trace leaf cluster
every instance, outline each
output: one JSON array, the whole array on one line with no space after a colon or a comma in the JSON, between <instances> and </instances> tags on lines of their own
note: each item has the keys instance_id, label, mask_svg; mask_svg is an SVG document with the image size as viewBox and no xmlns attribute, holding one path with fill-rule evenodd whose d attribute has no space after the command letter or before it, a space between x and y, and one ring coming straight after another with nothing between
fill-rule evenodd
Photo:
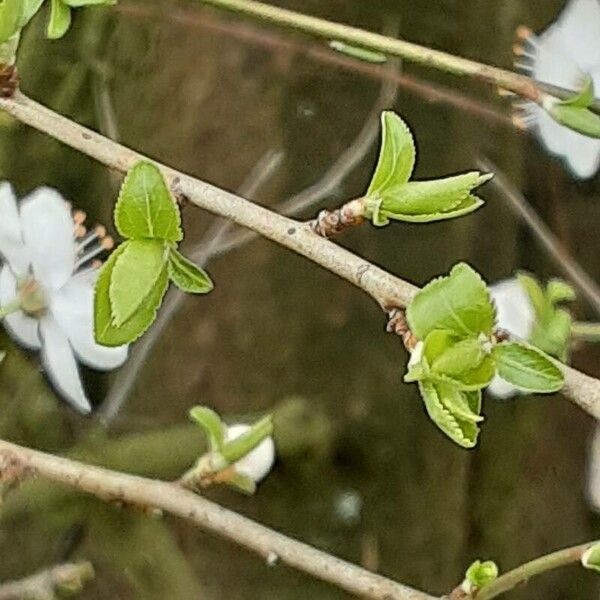
<instances>
[{"instance_id":1,"label":"leaf cluster","mask_svg":"<svg viewBox=\"0 0 600 600\"><path fill-rule=\"evenodd\" d=\"M392 220L421 223L453 218L468 214L481 206L483 201L471 193L473 189L485 183L491 176L474 171L445 178L426 181L409 181L414 169L416 158L415 144L411 131L403 120L392 111L382 112L382 139L378 163L365 197L365 215L377 226L386 225Z\"/></svg>"},{"instance_id":2,"label":"leaf cluster","mask_svg":"<svg viewBox=\"0 0 600 600\"><path fill-rule=\"evenodd\" d=\"M141 161L130 170L123 183L114 211L115 224L119 233L126 241L115 250L102 268L96 283L94 300L95 338L98 343L109 346L117 346L134 341L147 330L154 320L170 280L185 292L200 294L209 293L214 286L206 273L179 253L176 246L183 238L179 209L170 192L158 167L149 162Z\"/></svg>"},{"instance_id":3,"label":"leaf cluster","mask_svg":"<svg viewBox=\"0 0 600 600\"><path fill-rule=\"evenodd\" d=\"M407 321L412 332L420 340L412 354L404 381L417 382L426 409L430 417L445 434L462 447L470 448L475 446L479 432L479 424L483 419L481 412L482 391L497 373L522 391L544 393L557 391L563 384L562 371L543 352L527 344L512 341L497 343L494 335L495 311L486 284L477 272L465 263L458 263L448 275L434 279L418 293L407 309Z\"/></svg>"},{"instance_id":4,"label":"leaf cluster","mask_svg":"<svg viewBox=\"0 0 600 600\"><path fill-rule=\"evenodd\" d=\"M568 361L568 351L572 325L572 317L568 310L564 309L561 305L566 302L574 301L576 297L574 289L561 279L551 279L544 289L538 280L530 274L520 272L517 276L519 282L528 295L535 314L535 322L528 341L534 346L564 362Z\"/></svg>"}]
</instances>

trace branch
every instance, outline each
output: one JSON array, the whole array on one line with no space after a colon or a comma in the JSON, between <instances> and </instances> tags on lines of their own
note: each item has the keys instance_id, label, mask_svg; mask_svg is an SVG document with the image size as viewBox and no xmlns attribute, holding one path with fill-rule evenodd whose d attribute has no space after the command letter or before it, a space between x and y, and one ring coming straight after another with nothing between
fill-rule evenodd
<instances>
[{"instance_id":1,"label":"branch","mask_svg":"<svg viewBox=\"0 0 600 600\"><path fill-rule=\"evenodd\" d=\"M400 584L290 538L184 489L174 483L153 480L96 467L23 447L4 441L0 441L0 461L10 473L34 474L54 482L66 485L91 494L105 501L156 509L175 515L208 531L213 532L257 553L266 560L275 560L337 586L355 595L376 600L435 600L432 596Z\"/></svg>"},{"instance_id":2,"label":"branch","mask_svg":"<svg viewBox=\"0 0 600 600\"><path fill-rule=\"evenodd\" d=\"M523 195L508 179L490 159L483 158L478 161L478 167L495 174L490 184L498 190L508 202L514 213L526 223L538 241L545 249L566 276L587 300L594 309L596 313L600 315L600 287L596 283L568 251L558 238L536 212Z\"/></svg>"},{"instance_id":3,"label":"branch","mask_svg":"<svg viewBox=\"0 0 600 600\"><path fill-rule=\"evenodd\" d=\"M590 542L584 544L560 550L533 560L518 567L502 575L492 582L484 587L472 597L477 600L490 600L518 586L527 582L531 577L556 568L579 562L586 551L597 542Z\"/></svg>"},{"instance_id":4,"label":"branch","mask_svg":"<svg viewBox=\"0 0 600 600\"><path fill-rule=\"evenodd\" d=\"M0 600L21 600L25 598L33 600L51 600L56 598L56 592L67 592L71 594L80 592L84 585L94 578L94 569L90 562L81 562L79 563L67 563L47 569L21 580L7 582L0 585Z\"/></svg>"},{"instance_id":5,"label":"branch","mask_svg":"<svg viewBox=\"0 0 600 600\"><path fill-rule=\"evenodd\" d=\"M535 102L539 102L542 90L562 99L570 98L576 92L539 82L523 75L401 40L303 14L252 0L199 0L204 4L248 16L283 27L299 31L328 40L339 40L358 47L398 57L411 62L460 76L470 77L509 91ZM600 101L595 101L592 106L594 110L600 109Z\"/></svg>"},{"instance_id":6,"label":"branch","mask_svg":"<svg viewBox=\"0 0 600 600\"><path fill-rule=\"evenodd\" d=\"M353 284L373 298L385 312L395 308L405 308L419 291L418 287L393 275L353 253L314 233L307 224L278 214L210 184L156 162L176 195L186 198L194 205L231 220L301 255ZM150 159L62 116L17 91L13 98L0 98L0 108L19 120L84 153L109 167L125 173L138 161ZM600 421L600 381L565 365L561 365L565 378L563 395Z\"/></svg>"}]
</instances>

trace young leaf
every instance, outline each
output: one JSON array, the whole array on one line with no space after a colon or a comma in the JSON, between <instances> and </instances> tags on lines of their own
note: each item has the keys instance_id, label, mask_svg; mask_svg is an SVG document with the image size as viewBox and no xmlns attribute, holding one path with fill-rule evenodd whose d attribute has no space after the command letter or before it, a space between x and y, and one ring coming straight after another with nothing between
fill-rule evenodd
<instances>
[{"instance_id":1,"label":"young leaf","mask_svg":"<svg viewBox=\"0 0 600 600\"><path fill-rule=\"evenodd\" d=\"M68 30L71 23L71 8L61 0L51 0L51 10L50 17L47 28L47 37L50 39L60 39Z\"/></svg>"},{"instance_id":2,"label":"young leaf","mask_svg":"<svg viewBox=\"0 0 600 600\"><path fill-rule=\"evenodd\" d=\"M169 255L169 275L171 280L182 290L189 293L204 294L210 292L214 286L208 274L199 267L179 253L176 249L171 248Z\"/></svg>"},{"instance_id":3,"label":"young leaf","mask_svg":"<svg viewBox=\"0 0 600 600\"><path fill-rule=\"evenodd\" d=\"M482 175L478 172L470 172L464 174L435 180L410 182L388 188L381 193L382 201L381 209L392 216L412 215L437 214L451 211L463 202L474 188L489 180L490 175Z\"/></svg>"},{"instance_id":4,"label":"young leaf","mask_svg":"<svg viewBox=\"0 0 600 600\"><path fill-rule=\"evenodd\" d=\"M576 293L572 286L560 279L552 279L547 283L546 294L547 301L552 304L555 304L563 302L570 302L576 300Z\"/></svg>"},{"instance_id":5,"label":"young leaf","mask_svg":"<svg viewBox=\"0 0 600 600\"><path fill-rule=\"evenodd\" d=\"M479 429L475 423L463 420L456 417L447 409L441 401L436 386L432 383L428 381L419 382L419 389L428 414L434 422L445 434L462 447L467 448L471 448L476 445Z\"/></svg>"},{"instance_id":6,"label":"young leaf","mask_svg":"<svg viewBox=\"0 0 600 600\"><path fill-rule=\"evenodd\" d=\"M266 438L273 434L273 422L272 415L267 415L252 425L248 431L230 441L225 443L221 451L223 456L228 463L232 464L239 460L248 454Z\"/></svg>"},{"instance_id":7,"label":"young leaf","mask_svg":"<svg viewBox=\"0 0 600 600\"><path fill-rule=\"evenodd\" d=\"M581 562L584 567L588 569L594 570L600 572L600 543L596 543L587 550L584 553L581 558Z\"/></svg>"},{"instance_id":8,"label":"young leaf","mask_svg":"<svg viewBox=\"0 0 600 600\"><path fill-rule=\"evenodd\" d=\"M566 105L557 102L546 109L548 113L556 122L584 135L593 138L600 138L600 116L587 108L583 108L578 106Z\"/></svg>"},{"instance_id":9,"label":"young leaf","mask_svg":"<svg viewBox=\"0 0 600 600\"><path fill-rule=\"evenodd\" d=\"M112 270L109 291L112 319L112 323L118 328L132 316L143 302L153 291L166 267L168 248L165 243L159 240L131 240L123 244L124 248L117 258Z\"/></svg>"},{"instance_id":10,"label":"young leaf","mask_svg":"<svg viewBox=\"0 0 600 600\"><path fill-rule=\"evenodd\" d=\"M533 307L537 319L541 318L546 308L546 303L547 305L545 294L538 280L530 274L523 272L519 272L516 276L519 283L528 295Z\"/></svg>"},{"instance_id":11,"label":"young leaf","mask_svg":"<svg viewBox=\"0 0 600 600\"><path fill-rule=\"evenodd\" d=\"M559 104L583 108L588 108L594 100L595 96L593 78L588 74L586 74L584 84L580 93L575 95L568 99L559 101Z\"/></svg>"},{"instance_id":12,"label":"young leaf","mask_svg":"<svg viewBox=\"0 0 600 600\"><path fill-rule=\"evenodd\" d=\"M400 117L391 111L384 111L381 116L382 130L382 139L379 160L366 195L370 197L376 196L393 186L407 182L413 170L416 156L416 152L413 137L408 127Z\"/></svg>"},{"instance_id":13,"label":"young leaf","mask_svg":"<svg viewBox=\"0 0 600 600\"><path fill-rule=\"evenodd\" d=\"M465 392L448 383L436 383L435 385L441 402L448 411L455 417L462 420L476 423L484 420L480 414L481 396L481 392Z\"/></svg>"},{"instance_id":14,"label":"young leaf","mask_svg":"<svg viewBox=\"0 0 600 600\"><path fill-rule=\"evenodd\" d=\"M83 6L105 5L112 5L116 4L117 0L63 0L66 4L74 8L85 7Z\"/></svg>"},{"instance_id":15,"label":"young leaf","mask_svg":"<svg viewBox=\"0 0 600 600\"><path fill-rule=\"evenodd\" d=\"M122 244L113 252L100 271L95 287L94 302L94 333L96 342L108 346L117 346L132 342L141 336L148 328L156 318L156 313L160 305L168 284L168 270L165 266L151 291L137 308L135 314L120 327L115 327L113 323L113 316L111 311L110 288L111 278L115 264L121 254L126 248L126 244Z\"/></svg>"},{"instance_id":16,"label":"young leaf","mask_svg":"<svg viewBox=\"0 0 600 600\"><path fill-rule=\"evenodd\" d=\"M7 42L12 37L19 32L24 27L40 8L44 0L3 0L0 4L0 44Z\"/></svg>"},{"instance_id":17,"label":"young leaf","mask_svg":"<svg viewBox=\"0 0 600 600\"><path fill-rule=\"evenodd\" d=\"M382 64L386 62L387 58L385 54L350 45L344 42L337 40L333 40L329 42L329 46L333 49L348 56L371 63Z\"/></svg>"},{"instance_id":18,"label":"young leaf","mask_svg":"<svg viewBox=\"0 0 600 600\"><path fill-rule=\"evenodd\" d=\"M497 579L499 571L497 565L492 561L484 561L476 560L470 565L465 574L465 580L462 587L466 594L472 594L475 590L479 590L493 581Z\"/></svg>"},{"instance_id":19,"label":"young leaf","mask_svg":"<svg viewBox=\"0 0 600 600\"><path fill-rule=\"evenodd\" d=\"M190 417L200 425L203 429L208 438L211 451L220 451L223 446L223 442L225 438L225 427L217 413L207 407L201 406L196 406L190 410Z\"/></svg>"},{"instance_id":20,"label":"young leaf","mask_svg":"<svg viewBox=\"0 0 600 600\"><path fill-rule=\"evenodd\" d=\"M422 341L431 331L437 329L447 330L459 337L478 336L481 332L487 336L491 335L494 324L495 314L486 285L478 273L465 263L459 263L453 267L449 275L432 280L417 294L407 309L407 318L411 331Z\"/></svg>"},{"instance_id":21,"label":"young leaf","mask_svg":"<svg viewBox=\"0 0 600 600\"><path fill-rule=\"evenodd\" d=\"M458 376L466 372L479 367L487 355L483 349L481 341L473 337L458 341L431 360L431 368L433 372L444 374L450 376ZM429 340L432 334L426 339Z\"/></svg>"},{"instance_id":22,"label":"young leaf","mask_svg":"<svg viewBox=\"0 0 600 600\"><path fill-rule=\"evenodd\" d=\"M551 359L538 349L521 343L513 342L504 342L494 346L492 352L500 376L515 387L523 391L533 393L549 393L558 391L563 387L564 377L561 370Z\"/></svg>"},{"instance_id":23,"label":"young leaf","mask_svg":"<svg viewBox=\"0 0 600 600\"><path fill-rule=\"evenodd\" d=\"M179 209L172 197L161 172L154 164L144 161L140 161L129 171L122 185L115 209L115 224L120 234L126 238L143 238L160 239L173 242L178 242L182 240L183 236Z\"/></svg>"}]
</instances>

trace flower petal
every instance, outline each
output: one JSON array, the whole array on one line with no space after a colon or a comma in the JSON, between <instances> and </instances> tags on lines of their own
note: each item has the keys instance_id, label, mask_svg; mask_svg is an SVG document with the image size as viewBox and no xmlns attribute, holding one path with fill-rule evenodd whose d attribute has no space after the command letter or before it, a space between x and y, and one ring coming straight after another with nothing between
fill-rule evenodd
<instances>
[{"instance_id":1,"label":"flower petal","mask_svg":"<svg viewBox=\"0 0 600 600\"><path fill-rule=\"evenodd\" d=\"M10 265L14 273L18 275L26 274L29 264L25 246L23 241L19 214L14 193L10 184L5 182L0 185L0 253Z\"/></svg>"},{"instance_id":2,"label":"flower petal","mask_svg":"<svg viewBox=\"0 0 600 600\"><path fill-rule=\"evenodd\" d=\"M50 310L54 318L66 334L78 358L87 365L93 368L101 370L109 370L120 366L125 362L128 352L128 346L108 347L97 344L94 339L93 324L93 283L98 271L89 274L76 276L72 278L59 290L52 295L50 302Z\"/></svg>"},{"instance_id":3,"label":"flower petal","mask_svg":"<svg viewBox=\"0 0 600 600\"><path fill-rule=\"evenodd\" d=\"M519 390L502 378L500 376L496 375L491 382L487 389L489 393L498 399L508 399L512 397L520 394Z\"/></svg>"},{"instance_id":4,"label":"flower petal","mask_svg":"<svg viewBox=\"0 0 600 600\"><path fill-rule=\"evenodd\" d=\"M491 297L496 307L496 323L498 327L506 330L515 336L523 340L527 341L529 337L535 321L535 316L534 309L527 293L516 278L510 278L494 284L489 287Z\"/></svg>"},{"instance_id":5,"label":"flower petal","mask_svg":"<svg viewBox=\"0 0 600 600\"><path fill-rule=\"evenodd\" d=\"M76 253L76 246L74 240L74 226L69 206L57 191L46 187L37 189L24 199L21 204L21 223L23 234L23 238L31 258L35 278L43 285L51 289L59 289L68 280L74 269Z\"/></svg>"},{"instance_id":6,"label":"flower petal","mask_svg":"<svg viewBox=\"0 0 600 600\"><path fill-rule=\"evenodd\" d=\"M252 451L235 463L235 471L249 478L256 483L262 480L269 472L273 465L275 457L275 447L272 437L267 437L260 442ZM228 442L235 439L248 431L251 427L246 424L235 424L227 428L226 438Z\"/></svg>"},{"instance_id":7,"label":"flower petal","mask_svg":"<svg viewBox=\"0 0 600 600\"><path fill-rule=\"evenodd\" d=\"M20 311L7 315L4 319L4 325L9 334L21 345L29 349L38 350L41 346L38 331L38 321L33 318ZM16 286L16 279L8 265L3 265L0 271L0 306L4 306L11 302L15 299L17 293Z\"/></svg>"},{"instance_id":8,"label":"flower petal","mask_svg":"<svg viewBox=\"0 0 600 600\"><path fill-rule=\"evenodd\" d=\"M49 378L55 387L74 408L83 413L88 413L92 410L83 388L75 357L66 335L52 317L46 316L40 320L40 333L43 341L42 352L42 360Z\"/></svg>"}]
</instances>

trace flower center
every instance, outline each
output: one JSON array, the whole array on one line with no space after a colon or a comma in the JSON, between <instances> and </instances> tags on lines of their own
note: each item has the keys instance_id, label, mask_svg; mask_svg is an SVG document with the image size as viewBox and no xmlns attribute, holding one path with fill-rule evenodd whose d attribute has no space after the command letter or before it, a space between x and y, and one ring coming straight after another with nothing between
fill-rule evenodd
<instances>
[{"instance_id":1,"label":"flower center","mask_svg":"<svg viewBox=\"0 0 600 600\"><path fill-rule=\"evenodd\" d=\"M46 312L47 308L46 295L41 285L30 275L19 280L17 285L18 297L21 310L31 317L40 318Z\"/></svg>"}]
</instances>

